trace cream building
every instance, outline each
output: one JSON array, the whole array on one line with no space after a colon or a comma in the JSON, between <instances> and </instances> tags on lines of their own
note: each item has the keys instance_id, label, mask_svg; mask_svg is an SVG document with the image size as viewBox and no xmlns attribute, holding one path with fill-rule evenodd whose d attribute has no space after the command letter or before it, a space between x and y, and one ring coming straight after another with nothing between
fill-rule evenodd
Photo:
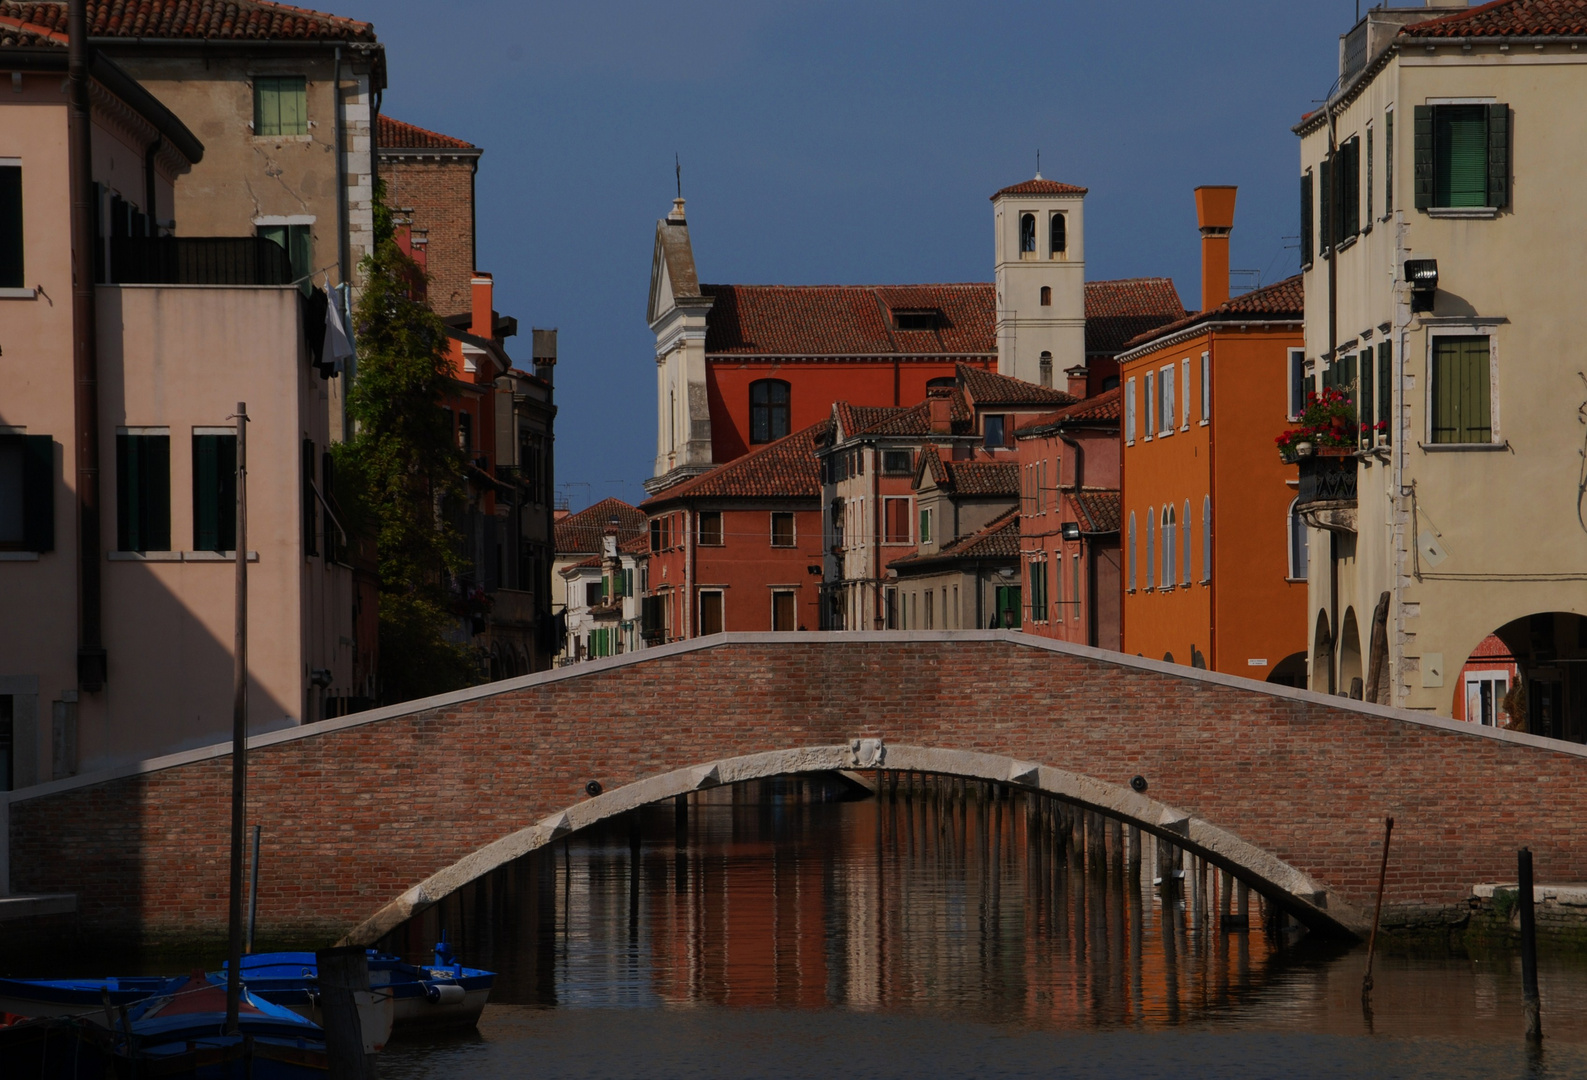
<instances>
[{"instance_id":1,"label":"cream building","mask_svg":"<svg viewBox=\"0 0 1587 1080\"><path fill-rule=\"evenodd\" d=\"M1038 174L1034 179L1002 189L992 196L995 243L996 330L999 373L1046 387L1061 386L1066 371L1086 365L1085 315L1086 311L1083 212L1085 188L1044 179Z\"/></svg>"},{"instance_id":2,"label":"cream building","mask_svg":"<svg viewBox=\"0 0 1587 1080\"><path fill-rule=\"evenodd\" d=\"M1339 89L1295 128L1301 139L1306 351L1292 363L1292 411L1299 412L1306 387L1337 386L1351 396L1365 425L1353 452L1302 457L1296 511L1309 547L1310 683L1316 689L1493 723L1509 719L1535 733L1587 742L1587 528L1582 491L1587 384L1580 355L1587 319L1580 298L1587 216L1576 195L1587 158L1587 120L1575 106L1587 93L1587 40L1560 8L1512 0L1475 8L1375 9L1342 39Z\"/></svg>"}]
</instances>

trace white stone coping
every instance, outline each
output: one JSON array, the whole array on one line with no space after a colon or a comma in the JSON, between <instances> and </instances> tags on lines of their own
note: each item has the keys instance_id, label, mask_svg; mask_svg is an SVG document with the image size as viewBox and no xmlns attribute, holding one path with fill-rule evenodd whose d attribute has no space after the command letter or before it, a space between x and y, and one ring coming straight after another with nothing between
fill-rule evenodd
<instances>
[{"instance_id":1,"label":"white stone coping","mask_svg":"<svg viewBox=\"0 0 1587 1080\"><path fill-rule=\"evenodd\" d=\"M77 908L77 896L69 894L43 894L12 896L0 896L0 922L39 916L74 913Z\"/></svg>"},{"instance_id":2,"label":"white stone coping","mask_svg":"<svg viewBox=\"0 0 1587 1080\"><path fill-rule=\"evenodd\" d=\"M1533 884L1534 903L1542 903L1547 900L1552 900L1561 905L1575 907L1587 907L1587 883L1574 883L1572 884L1546 885ZM1506 890L1518 892L1519 882L1500 882L1498 883L1480 883L1473 886L1472 895L1477 899L1493 900L1497 890Z\"/></svg>"}]
</instances>

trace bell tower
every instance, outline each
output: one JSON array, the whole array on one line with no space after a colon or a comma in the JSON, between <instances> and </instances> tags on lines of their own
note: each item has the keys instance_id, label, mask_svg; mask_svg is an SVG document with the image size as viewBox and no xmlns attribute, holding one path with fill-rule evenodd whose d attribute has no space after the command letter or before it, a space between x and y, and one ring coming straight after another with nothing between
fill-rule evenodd
<instances>
[{"instance_id":1,"label":"bell tower","mask_svg":"<svg viewBox=\"0 0 1587 1080\"><path fill-rule=\"evenodd\" d=\"M707 316L715 299L700 291L681 193L667 217L657 222L647 319L655 338L658 421L657 453L652 478L643 484L651 494L712 468L712 440L706 380L705 351Z\"/></svg>"},{"instance_id":2,"label":"bell tower","mask_svg":"<svg viewBox=\"0 0 1587 1080\"><path fill-rule=\"evenodd\" d=\"M1083 201L1087 188L1044 179L1039 173L1033 179L1004 188L992 196L995 232L996 325L999 373L1043 386L1062 387L1065 371L1085 365L1085 284L1083 227Z\"/></svg>"}]
</instances>

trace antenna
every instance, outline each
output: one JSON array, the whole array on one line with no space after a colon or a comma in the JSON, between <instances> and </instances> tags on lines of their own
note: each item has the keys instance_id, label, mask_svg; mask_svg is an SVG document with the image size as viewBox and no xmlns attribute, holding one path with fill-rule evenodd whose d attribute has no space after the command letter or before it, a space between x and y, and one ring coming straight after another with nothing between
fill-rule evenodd
<instances>
[{"instance_id":1,"label":"antenna","mask_svg":"<svg viewBox=\"0 0 1587 1080\"><path fill-rule=\"evenodd\" d=\"M1041 178L1040 157L1040 151L1037 147L1036 154L1036 177Z\"/></svg>"},{"instance_id":2,"label":"antenna","mask_svg":"<svg viewBox=\"0 0 1587 1080\"><path fill-rule=\"evenodd\" d=\"M681 163L677 152L675 152L675 169L677 185L677 197L681 199Z\"/></svg>"}]
</instances>

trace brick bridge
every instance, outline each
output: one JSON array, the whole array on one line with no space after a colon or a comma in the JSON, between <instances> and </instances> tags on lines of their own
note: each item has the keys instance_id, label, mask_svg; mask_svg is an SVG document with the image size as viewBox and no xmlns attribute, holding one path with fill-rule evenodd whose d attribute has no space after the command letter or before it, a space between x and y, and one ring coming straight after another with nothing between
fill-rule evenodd
<instances>
[{"instance_id":1,"label":"brick bridge","mask_svg":"<svg viewBox=\"0 0 1587 1080\"><path fill-rule=\"evenodd\" d=\"M731 634L691 641L258 737L250 742L250 821L263 823L260 928L270 938L371 940L493 868L604 817L684 792L755 777L844 768L914 769L989 780L1044 792L1130 823L1205 856L1310 925L1359 932L1370 914L1384 815L1396 817L1386 908L1389 924L1457 917L1477 882L1513 879L1515 847L1532 846L1542 880L1587 880L1587 845L1577 842L1587 811L1587 748L1303 692L1003 631L896 633ZM45 784L9 795L10 887L19 892L77 894L84 929L112 935L207 937L225 931L230 745L195 750L112 773ZM1128 785L1137 774L1150 784L1142 795ZM606 790L589 798L590 779Z\"/></svg>"}]
</instances>

